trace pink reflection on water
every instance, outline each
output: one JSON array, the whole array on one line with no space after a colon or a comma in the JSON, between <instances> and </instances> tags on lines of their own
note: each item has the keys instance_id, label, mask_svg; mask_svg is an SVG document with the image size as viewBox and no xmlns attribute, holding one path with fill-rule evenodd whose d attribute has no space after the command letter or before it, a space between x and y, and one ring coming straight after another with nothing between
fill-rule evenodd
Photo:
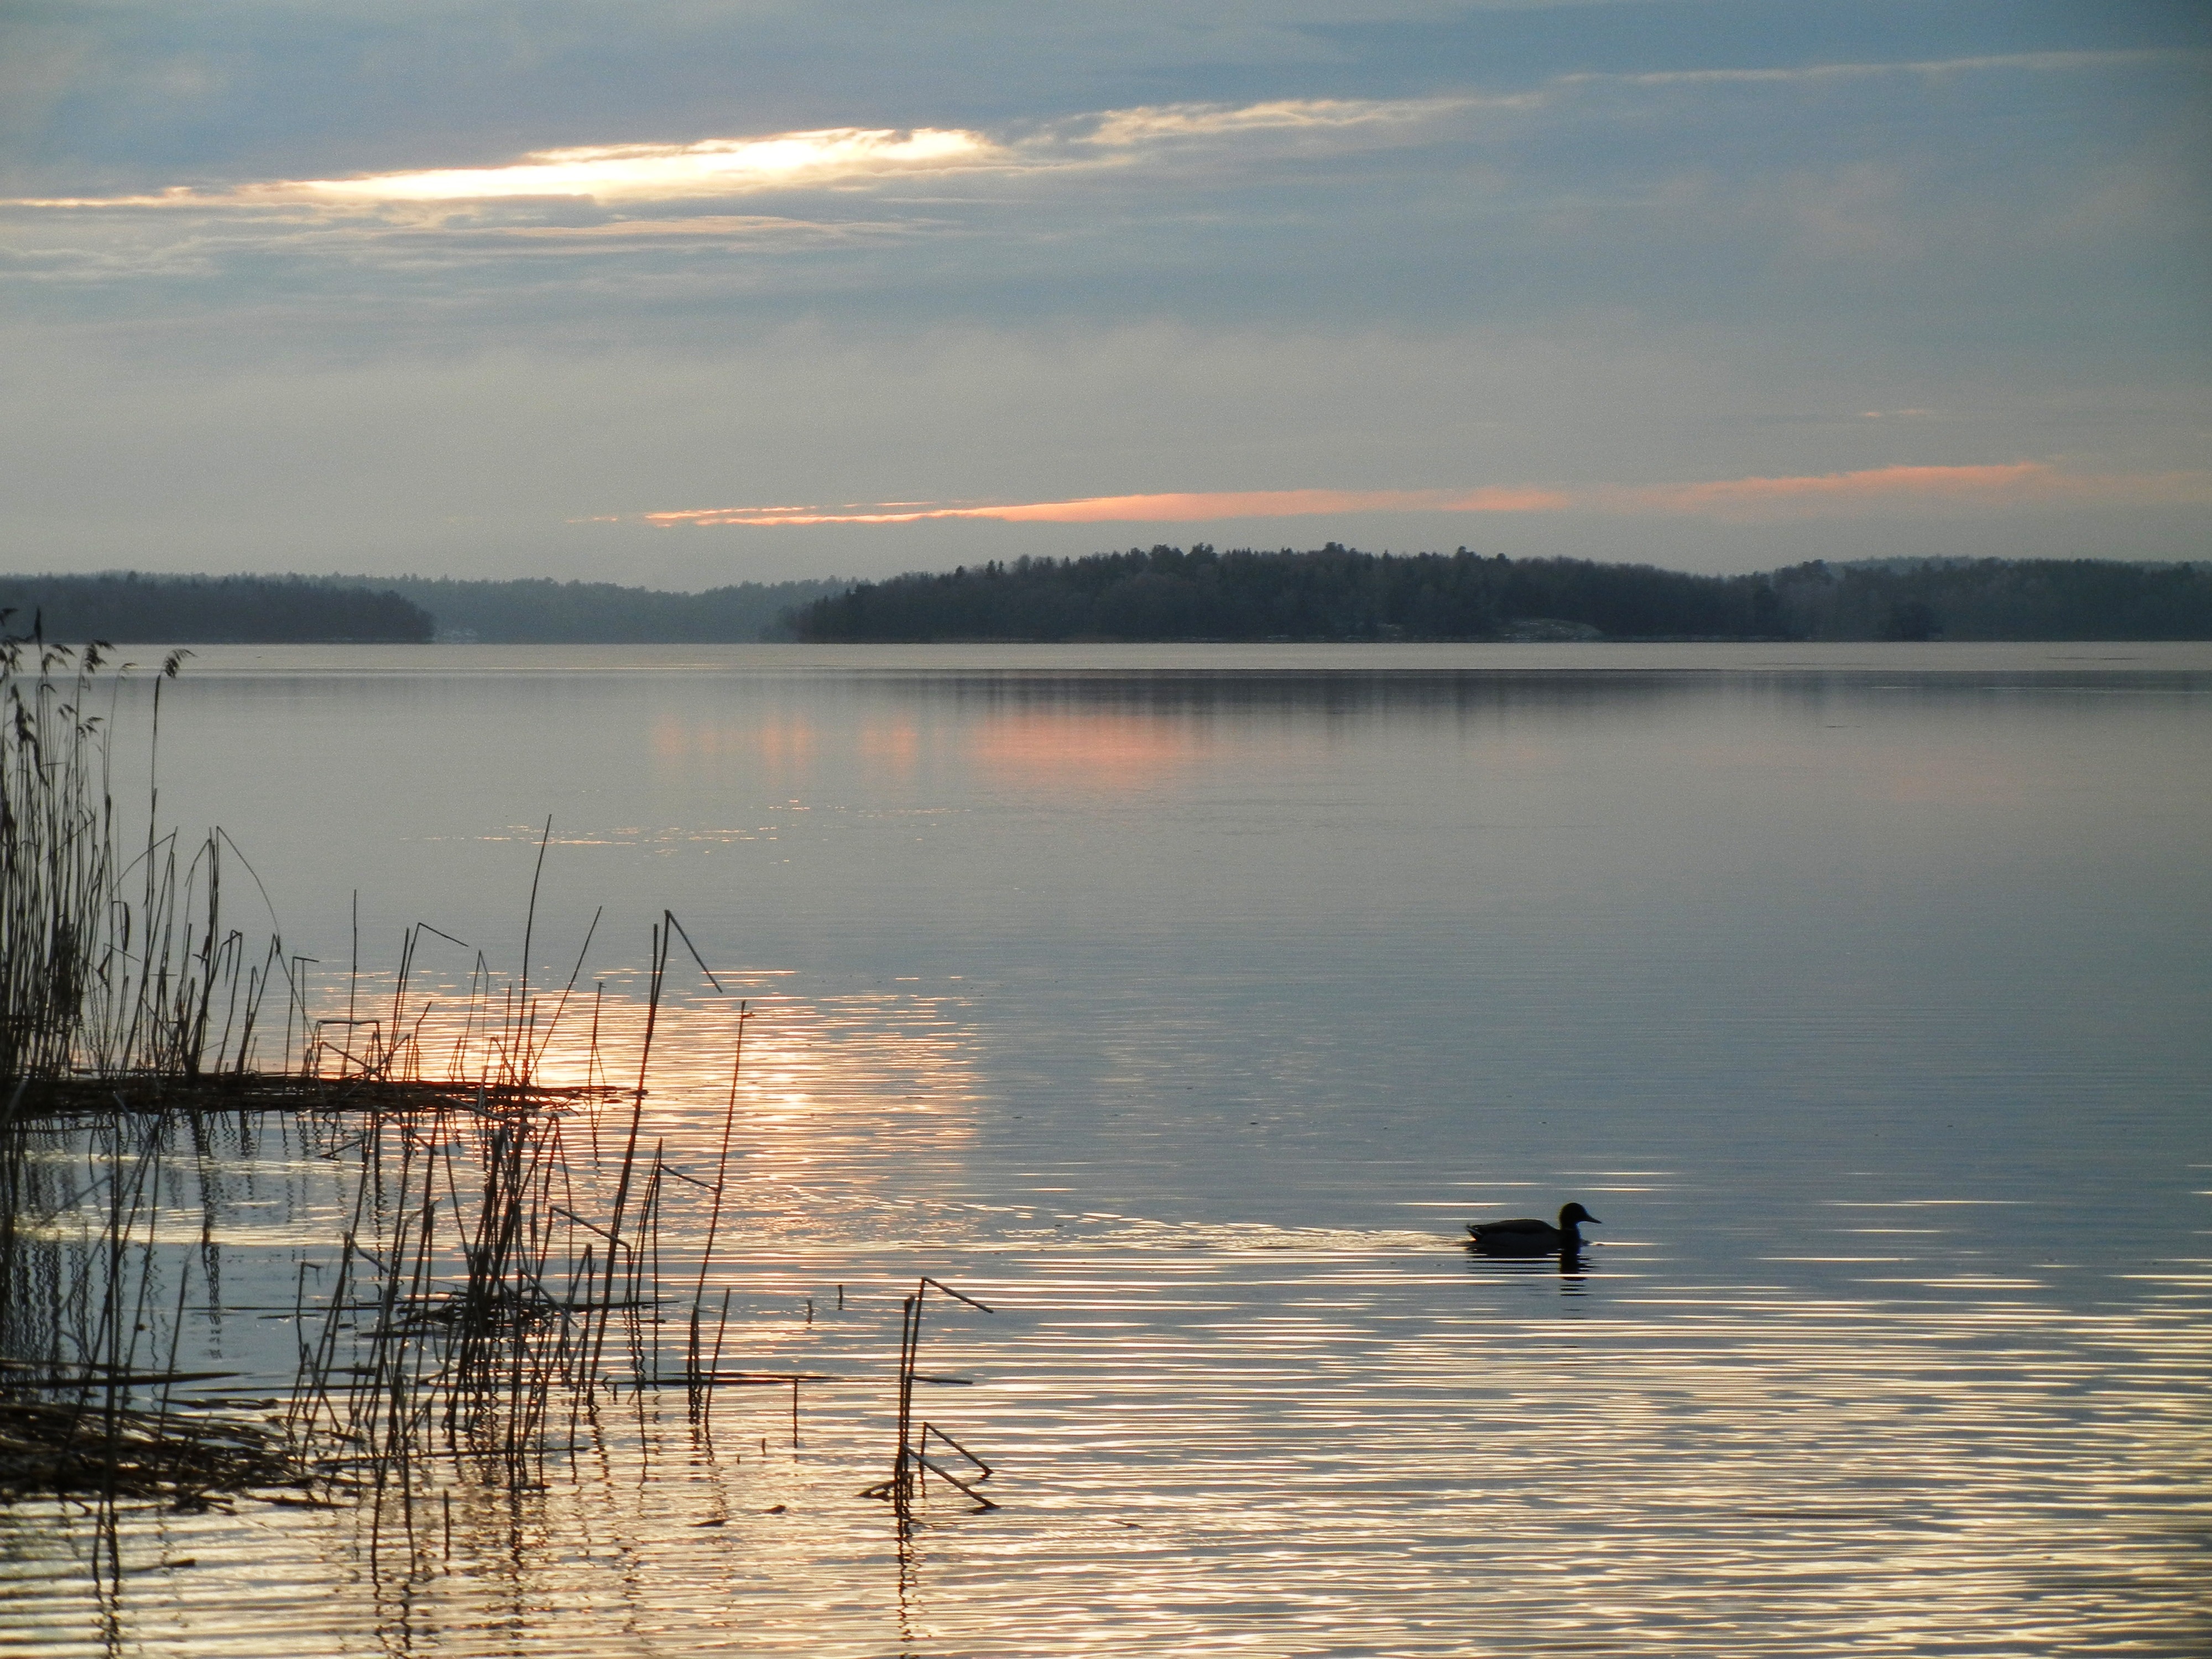
<instances>
[{"instance_id":1,"label":"pink reflection on water","mask_svg":"<svg viewBox=\"0 0 2212 1659\"><path fill-rule=\"evenodd\" d=\"M1188 722L1111 712L1049 708L993 714L979 723L969 740L969 758L980 771L1027 786L1125 792L1151 787L1185 771L1202 759L1207 748L1201 729Z\"/></svg>"}]
</instances>

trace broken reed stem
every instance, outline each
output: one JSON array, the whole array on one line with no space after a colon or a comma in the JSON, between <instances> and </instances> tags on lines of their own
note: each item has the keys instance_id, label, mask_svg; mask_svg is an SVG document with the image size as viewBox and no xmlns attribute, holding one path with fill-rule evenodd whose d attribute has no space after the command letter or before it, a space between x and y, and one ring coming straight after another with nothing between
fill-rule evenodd
<instances>
[{"instance_id":1,"label":"broken reed stem","mask_svg":"<svg viewBox=\"0 0 2212 1659\"><path fill-rule=\"evenodd\" d=\"M860 1495L891 1501L904 1527L924 1469L945 1473L925 1459L927 1436L933 1431L988 1474L988 1468L941 1431L925 1423L917 1435L914 1428L913 1391L918 1378L918 1354L923 1305L928 1291L933 1287L956 1299L988 1314L994 1311L983 1303L930 1276L922 1276L914 1294L902 1300L902 1338L898 1364L896 1405L896 1444L893 1473L889 1479L865 1490ZM950 1475L945 1476L986 1508L997 1508Z\"/></svg>"}]
</instances>

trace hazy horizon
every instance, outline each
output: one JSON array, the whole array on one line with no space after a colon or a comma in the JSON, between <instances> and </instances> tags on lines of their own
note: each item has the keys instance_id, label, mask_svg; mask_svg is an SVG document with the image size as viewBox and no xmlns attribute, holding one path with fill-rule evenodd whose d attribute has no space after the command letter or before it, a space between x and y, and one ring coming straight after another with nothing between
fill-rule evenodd
<instances>
[{"instance_id":1,"label":"hazy horizon","mask_svg":"<svg viewBox=\"0 0 2212 1659\"><path fill-rule=\"evenodd\" d=\"M489 575L416 570L379 572L291 569L150 569L141 566L116 565L74 570L26 568L0 572L0 576L34 580L62 576L150 576L220 580L240 576L373 586L379 583L495 582L542 580L579 585L605 584L675 594L700 594L721 587L751 584L771 586L879 582L902 574L942 574L956 568L962 561L866 574L813 571L770 576L740 576L727 581L698 581L686 585L625 581L607 575L534 573ZM2102 562L2163 566L2207 562L2206 556L2140 560L2118 555L2051 555L2055 558L2076 557ZM1838 568L1887 564L1923 556L1875 556L1864 559L1827 561ZM1351 551L1384 553L1397 556L1449 554L1454 549L1354 550ZM1132 550L1103 547L1071 554L1039 554L1028 556L1066 559L1108 555ZM1659 568L1700 574L1694 567L1643 560L1593 561L1598 563L1655 564ZM1927 555L1933 562L1964 562L1975 556ZM1310 550L1291 549L1224 547L1224 552ZM1761 574L1790 567L1765 566L1719 574ZM991 556L1009 562L1025 555L1012 551ZM1584 557L1564 553L1531 556Z\"/></svg>"}]
</instances>

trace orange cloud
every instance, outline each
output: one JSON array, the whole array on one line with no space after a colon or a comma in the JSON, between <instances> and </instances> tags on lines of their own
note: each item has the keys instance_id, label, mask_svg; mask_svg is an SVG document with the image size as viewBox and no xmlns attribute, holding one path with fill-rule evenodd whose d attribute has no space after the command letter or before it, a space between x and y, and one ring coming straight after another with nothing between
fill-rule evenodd
<instances>
[{"instance_id":1,"label":"orange cloud","mask_svg":"<svg viewBox=\"0 0 2212 1659\"><path fill-rule=\"evenodd\" d=\"M1621 514L1660 514L1729 519L1850 514L1868 510L1965 507L1984 509L2050 504L2173 505L2212 503L2212 471L2106 474L2069 473L2041 461L1959 466L1905 465L1819 475L1765 477L1652 485L1494 486L1461 489L1219 491L1122 495L995 505L902 501L839 506L764 506L648 512L641 520L657 528L902 524L944 520L988 520L1013 523L1200 523L1226 520L1389 512L1528 514L1581 511Z\"/></svg>"},{"instance_id":2,"label":"orange cloud","mask_svg":"<svg viewBox=\"0 0 2212 1659\"><path fill-rule=\"evenodd\" d=\"M1522 513L1561 511L1573 504L1565 493L1545 488L1481 488L1471 489L1375 490L1307 489L1275 491L1199 492L1085 498L1058 501L972 506L902 501L833 507L771 506L647 513L643 521L659 527L842 524L899 524L935 520L979 519L1022 523L1205 522L1227 519L1306 516L1355 512L1413 511Z\"/></svg>"},{"instance_id":3,"label":"orange cloud","mask_svg":"<svg viewBox=\"0 0 2212 1659\"><path fill-rule=\"evenodd\" d=\"M1299 516L1363 511L1412 511L1524 512L1559 510L1569 505L1568 497L1556 491L1535 489L1480 489L1470 490L1401 490L1354 491L1324 489L1242 492L1214 492L1103 497L973 511L966 516L992 516L1015 522L1206 521L1233 518Z\"/></svg>"}]
</instances>

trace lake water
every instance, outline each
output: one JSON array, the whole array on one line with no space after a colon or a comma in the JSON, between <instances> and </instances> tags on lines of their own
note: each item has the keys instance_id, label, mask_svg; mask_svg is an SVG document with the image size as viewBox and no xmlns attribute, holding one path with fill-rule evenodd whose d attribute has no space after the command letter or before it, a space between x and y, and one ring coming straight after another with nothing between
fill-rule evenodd
<instances>
[{"instance_id":1,"label":"lake water","mask_svg":"<svg viewBox=\"0 0 2212 1659\"><path fill-rule=\"evenodd\" d=\"M728 994L678 971L653 1072L653 1132L695 1169L720 1129L738 996L750 999L732 1212L709 1293L732 1293L732 1358L839 1377L805 1394L795 1444L787 1390L729 1389L702 1441L674 1399L642 1398L589 1457L528 1494L455 1493L435 1563L390 1570L349 1510L126 1516L120 1590L94 1594L83 1522L48 1504L0 1508L0 1650L196 1655L2173 1655L2212 1652L2212 647L2074 646L204 649L164 694L161 808L187 830L220 822L248 856L325 1010L379 993L408 923L436 925L423 975L515 970L545 820L531 978L561 982L603 908L582 975L614 1030L635 1018L650 923L672 911ZM297 1267L335 1204L306 1148L276 1136L232 1173L222 1284L179 1359L276 1382ZM931 1389L927 1410L994 1465L993 1513L933 1500L909 1537L856 1491L884 1474L899 1299L930 1273L996 1310L930 1303L927 1361L973 1382ZM1551 1212L1572 1197L1604 1218L1578 1265L1482 1261L1460 1248L1468 1219Z\"/></svg>"}]
</instances>

